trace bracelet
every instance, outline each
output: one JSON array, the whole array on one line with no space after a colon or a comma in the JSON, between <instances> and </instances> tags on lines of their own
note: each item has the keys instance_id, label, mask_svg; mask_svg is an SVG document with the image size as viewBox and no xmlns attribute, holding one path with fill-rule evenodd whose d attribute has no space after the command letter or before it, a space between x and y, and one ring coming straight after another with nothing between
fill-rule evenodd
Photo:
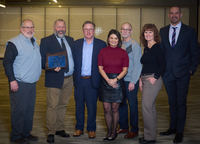
<instances>
[{"instance_id":1,"label":"bracelet","mask_svg":"<svg viewBox=\"0 0 200 144\"><path fill-rule=\"evenodd\" d=\"M116 78L118 82L120 80L117 76Z\"/></svg>"}]
</instances>

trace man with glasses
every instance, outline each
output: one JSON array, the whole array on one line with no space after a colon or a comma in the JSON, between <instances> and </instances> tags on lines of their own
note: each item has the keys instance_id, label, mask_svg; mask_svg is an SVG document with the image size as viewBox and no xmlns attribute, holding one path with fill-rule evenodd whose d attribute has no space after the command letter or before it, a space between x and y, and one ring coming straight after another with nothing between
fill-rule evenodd
<instances>
[{"instance_id":1,"label":"man with glasses","mask_svg":"<svg viewBox=\"0 0 200 144\"><path fill-rule=\"evenodd\" d=\"M18 36L8 41L6 47L3 63L5 70L5 72L8 78L9 84L9 88L11 111L11 129L12 127L10 138L11 142L22 144L26 144L30 141L37 141L38 137L34 136L31 134L33 122L33 118L35 102L36 94L36 83L39 79L41 72L41 58L38 43L37 45L35 37L33 37L34 33L34 25L32 20L27 19L22 22L20 30L22 32Z\"/></svg>"},{"instance_id":2,"label":"man with glasses","mask_svg":"<svg viewBox=\"0 0 200 144\"><path fill-rule=\"evenodd\" d=\"M41 41L40 48L42 59L42 68L45 69L45 85L47 88L47 125L48 131L47 142L50 143L54 143L54 135L58 135L58 136L66 138L70 136L69 134L65 132L64 127L65 127L64 122L66 111L66 107L70 97L72 94L73 81L72 76L74 69L73 52L74 46L74 42L73 38L70 37L65 35L66 31L66 24L64 20L62 19L57 19L54 23L54 33L51 35L42 39ZM47 62L47 57L50 53L55 55L59 53L63 53L63 51L66 55L66 66L62 67L58 65L53 68L50 69L45 67Z\"/></svg>"},{"instance_id":3,"label":"man with glasses","mask_svg":"<svg viewBox=\"0 0 200 144\"><path fill-rule=\"evenodd\" d=\"M101 49L105 47L106 47L106 43L103 41L99 39L94 38L95 29L95 25L94 23L90 21L86 21L82 26L83 34L84 34L84 38L75 41L74 64L75 62L74 79L75 92L74 94L75 98L76 110L76 125L75 129L76 129L73 136L78 137L83 134L84 126L85 104L87 107L87 111L88 115L87 124L88 137L91 138L95 138L96 136L96 116L97 98L97 94L100 81L100 75L98 69L97 60L98 62L98 55Z\"/></svg>"},{"instance_id":4,"label":"man with glasses","mask_svg":"<svg viewBox=\"0 0 200 144\"><path fill-rule=\"evenodd\" d=\"M124 93L124 98L119 108L119 116L120 114L119 120L120 129L116 132L121 133L128 133L123 137L126 138L134 138L138 136L138 105L137 96L139 84L139 79L142 67L141 62L140 64L141 52L141 48L137 42L133 39L131 38L132 30L132 26L130 23L126 22L121 25L121 33L123 40L122 48L126 50L128 54L129 58L129 66L127 75L124 78L124 84L125 88ZM130 112L130 130L129 132L128 115L128 106L129 104ZM128 99L128 103L127 105L127 101Z\"/></svg>"}]
</instances>

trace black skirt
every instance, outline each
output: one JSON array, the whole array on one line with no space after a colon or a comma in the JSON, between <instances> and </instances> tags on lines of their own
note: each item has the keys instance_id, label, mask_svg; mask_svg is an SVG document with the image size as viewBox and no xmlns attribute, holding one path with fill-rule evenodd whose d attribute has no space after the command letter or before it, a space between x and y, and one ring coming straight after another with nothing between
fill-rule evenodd
<instances>
[{"instance_id":1,"label":"black skirt","mask_svg":"<svg viewBox=\"0 0 200 144\"><path fill-rule=\"evenodd\" d=\"M102 78L101 81L99 92L99 97L100 101L107 102L114 102L121 103L121 102L123 98L122 85L123 87L123 81L122 79L117 82L118 86L117 88L114 88L108 84L104 78ZM117 77L119 75L117 74L109 74L111 73L107 74L107 76L111 79L113 79Z\"/></svg>"}]
</instances>

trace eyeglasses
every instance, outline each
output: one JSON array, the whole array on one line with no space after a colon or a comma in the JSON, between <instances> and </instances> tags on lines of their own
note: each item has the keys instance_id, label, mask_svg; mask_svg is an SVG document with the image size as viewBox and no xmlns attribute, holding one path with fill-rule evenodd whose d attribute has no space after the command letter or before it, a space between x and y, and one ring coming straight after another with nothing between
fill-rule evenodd
<instances>
[{"instance_id":1,"label":"eyeglasses","mask_svg":"<svg viewBox=\"0 0 200 144\"><path fill-rule=\"evenodd\" d=\"M131 29L120 29L123 31L131 31Z\"/></svg>"},{"instance_id":2,"label":"eyeglasses","mask_svg":"<svg viewBox=\"0 0 200 144\"><path fill-rule=\"evenodd\" d=\"M35 26L29 27L24 26L21 28L29 29L33 29L34 27Z\"/></svg>"}]
</instances>

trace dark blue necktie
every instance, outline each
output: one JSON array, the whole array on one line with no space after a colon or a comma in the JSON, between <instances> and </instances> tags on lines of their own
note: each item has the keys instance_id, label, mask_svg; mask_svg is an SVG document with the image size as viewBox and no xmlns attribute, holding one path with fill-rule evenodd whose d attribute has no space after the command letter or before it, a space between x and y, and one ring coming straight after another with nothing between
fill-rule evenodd
<instances>
[{"instance_id":1,"label":"dark blue necktie","mask_svg":"<svg viewBox=\"0 0 200 144\"><path fill-rule=\"evenodd\" d=\"M176 42L176 28L178 27L171 27L173 28L172 39L171 45L174 49Z\"/></svg>"}]
</instances>

